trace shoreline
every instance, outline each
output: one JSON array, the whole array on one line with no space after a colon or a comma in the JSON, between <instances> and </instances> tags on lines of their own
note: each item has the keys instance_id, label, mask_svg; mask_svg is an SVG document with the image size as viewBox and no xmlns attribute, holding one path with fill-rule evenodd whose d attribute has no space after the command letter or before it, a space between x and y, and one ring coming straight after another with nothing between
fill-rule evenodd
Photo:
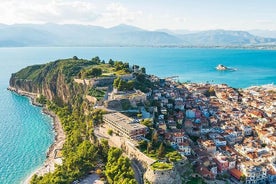
<instances>
[{"instance_id":1,"label":"shoreline","mask_svg":"<svg viewBox=\"0 0 276 184\"><path fill-rule=\"evenodd\" d=\"M55 158L55 151L60 149L62 148L65 141L65 137L66 137L59 119L58 116L48 109L35 101L37 94L28 92L11 87L8 87L7 89L18 94L19 95L28 97L31 101L32 105L40 107L42 107L42 112L47 115L51 117L53 120L53 128L55 136L55 138L53 144L48 148L46 156L46 160L44 161L43 165L34 170L33 172L29 174L27 178L25 178L20 182L24 184L29 184L31 180L31 179L36 173L38 176L42 176L50 172L53 172L55 168L55 164L56 164L60 165L62 162L61 158Z\"/></svg>"}]
</instances>

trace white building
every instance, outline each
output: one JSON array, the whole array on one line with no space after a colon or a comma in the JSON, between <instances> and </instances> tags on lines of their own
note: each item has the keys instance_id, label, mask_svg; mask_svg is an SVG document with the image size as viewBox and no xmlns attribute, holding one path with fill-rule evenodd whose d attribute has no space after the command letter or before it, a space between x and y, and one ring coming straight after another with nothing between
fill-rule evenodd
<instances>
[{"instance_id":1,"label":"white building","mask_svg":"<svg viewBox=\"0 0 276 184\"><path fill-rule=\"evenodd\" d=\"M249 126L242 125L241 127L243 134L243 135L248 136L252 135L252 128Z\"/></svg>"},{"instance_id":2,"label":"white building","mask_svg":"<svg viewBox=\"0 0 276 184\"><path fill-rule=\"evenodd\" d=\"M190 145L186 142L181 142L183 143L178 143L178 147L180 151L181 154L185 156L190 155L191 155L191 149Z\"/></svg>"},{"instance_id":3,"label":"white building","mask_svg":"<svg viewBox=\"0 0 276 184\"><path fill-rule=\"evenodd\" d=\"M245 183L248 184L259 184L266 183L268 177L267 174L267 168L264 166L259 165L259 166L254 165L254 163L250 162L245 162L241 163L241 171L243 172L246 177Z\"/></svg>"},{"instance_id":4,"label":"white building","mask_svg":"<svg viewBox=\"0 0 276 184\"><path fill-rule=\"evenodd\" d=\"M104 121L114 132L124 136L128 138L133 138L141 136L145 136L147 127L144 125L140 124L136 121L135 120L124 115L120 113L109 113L111 114L107 114L103 115L103 119Z\"/></svg>"}]
</instances>

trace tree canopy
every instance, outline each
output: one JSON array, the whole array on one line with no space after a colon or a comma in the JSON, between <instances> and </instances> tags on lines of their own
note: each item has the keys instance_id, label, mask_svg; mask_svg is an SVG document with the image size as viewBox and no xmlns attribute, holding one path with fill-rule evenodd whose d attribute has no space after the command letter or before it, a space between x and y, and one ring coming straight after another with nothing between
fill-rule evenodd
<instances>
[{"instance_id":1,"label":"tree canopy","mask_svg":"<svg viewBox=\"0 0 276 184\"><path fill-rule=\"evenodd\" d=\"M107 161L105 173L109 184L117 184L121 183L128 184L135 184L137 183L134 177L134 172L131 166L130 160L126 157L122 156L122 152L120 149L116 148L111 148L108 153L108 161Z\"/></svg>"}]
</instances>

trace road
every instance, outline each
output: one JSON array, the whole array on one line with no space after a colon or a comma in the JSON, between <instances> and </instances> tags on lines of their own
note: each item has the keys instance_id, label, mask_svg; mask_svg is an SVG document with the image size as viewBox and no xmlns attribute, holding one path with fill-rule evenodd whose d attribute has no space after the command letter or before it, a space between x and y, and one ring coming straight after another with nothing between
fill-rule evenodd
<instances>
[{"instance_id":1,"label":"road","mask_svg":"<svg viewBox=\"0 0 276 184\"><path fill-rule=\"evenodd\" d=\"M91 174L87 176L87 177L80 181L80 184L104 184L104 182L100 180L99 176L96 174Z\"/></svg>"},{"instance_id":2,"label":"road","mask_svg":"<svg viewBox=\"0 0 276 184\"><path fill-rule=\"evenodd\" d=\"M134 171L136 180L138 183L139 184L144 184L143 178L143 174L139 167L135 162L133 159L131 162L132 167Z\"/></svg>"},{"instance_id":3,"label":"road","mask_svg":"<svg viewBox=\"0 0 276 184\"><path fill-rule=\"evenodd\" d=\"M121 140L122 138L118 136L115 135L111 136L107 134L107 128L103 126L95 128L94 132L97 138L100 139L104 138L104 139L108 140L110 146L112 146L116 147L121 148L122 140ZM143 173L140 168L135 162L136 161L132 160L131 163L133 170L134 168L135 178L138 183L139 184L144 184L143 179ZM128 156L127 155L123 153L124 156Z\"/></svg>"}]
</instances>

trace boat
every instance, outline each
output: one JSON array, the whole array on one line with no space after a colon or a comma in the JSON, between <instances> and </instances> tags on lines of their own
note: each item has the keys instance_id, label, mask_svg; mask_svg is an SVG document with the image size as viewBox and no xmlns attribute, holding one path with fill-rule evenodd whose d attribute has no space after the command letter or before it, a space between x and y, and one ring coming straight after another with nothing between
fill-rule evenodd
<instances>
[{"instance_id":1,"label":"boat","mask_svg":"<svg viewBox=\"0 0 276 184\"><path fill-rule=\"evenodd\" d=\"M217 67L216 65L216 69L220 71L235 71L238 69L228 67L221 64L220 63Z\"/></svg>"}]
</instances>

